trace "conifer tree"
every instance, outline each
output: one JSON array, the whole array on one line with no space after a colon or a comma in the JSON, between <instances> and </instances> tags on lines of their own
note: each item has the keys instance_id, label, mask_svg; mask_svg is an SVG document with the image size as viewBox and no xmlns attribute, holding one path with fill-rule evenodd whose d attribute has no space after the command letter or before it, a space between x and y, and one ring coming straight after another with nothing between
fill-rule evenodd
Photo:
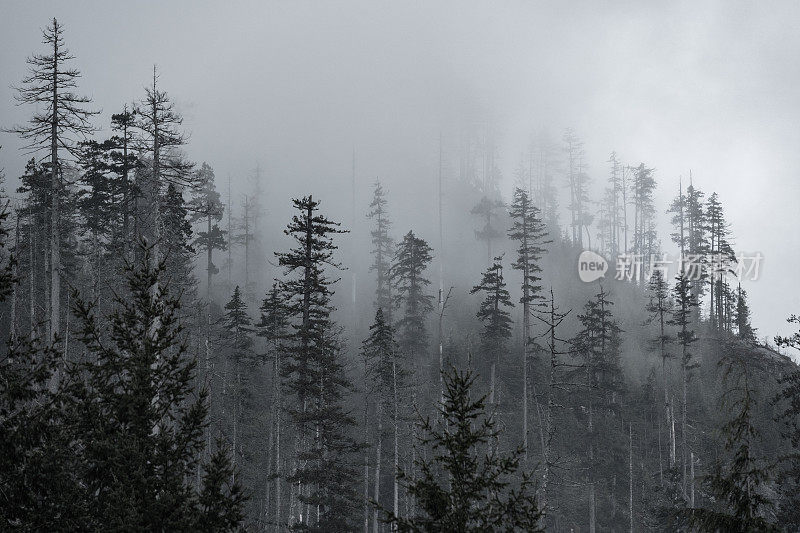
<instances>
[{"instance_id":1,"label":"conifer tree","mask_svg":"<svg viewBox=\"0 0 800 533\"><path fill-rule=\"evenodd\" d=\"M483 324L483 331L481 335L481 352L489 368L490 382L488 399L492 417L497 408L497 366L501 358L507 351L506 343L511 336L513 322L510 313L506 308L513 305L503 277L502 255L494 258L493 264L484 272L480 283L471 289L470 294L480 292L484 294L484 298L476 315Z\"/></svg>"},{"instance_id":2,"label":"conifer tree","mask_svg":"<svg viewBox=\"0 0 800 533\"><path fill-rule=\"evenodd\" d=\"M648 284L649 300L645 310L649 313L646 323L650 324L655 323L658 328L658 336L651 341L651 345L657 349L661 361L662 385L664 393L664 408L666 425L669 434L670 452L669 466L673 467L675 462L674 445L674 434L672 430L674 423L672 419L669 394L670 390L667 377L667 361L675 356L668 351L668 347L674 340L666 328L669 322L673 306L673 302L670 296L670 288L664 277L663 270L656 267L652 273Z\"/></svg>"},{"instance_id":3,"label":"conifer tree","mask_svg":"<svg viewBox=\"0 0 800 533\"><path fill-rule=\"evenodd\" d=\"M737 288L736 301L735 318L737 329L737 334L740 339L747 342L755 342L756 338L755 334L756 330L752 326L750 320L750 310L747 301L747 293L739 284Z\"/></svg>"},{"instance_id":4,"label":"conifer tree","mask_svg":"<svg viewBox=\"0 0 800 533\"><path fill-rule=\"evenodd\" d=\"M772 506L765 493L770 477L768 467L763 460L757 456L756 448L761 436L755 424L756 393L748 369L747 360L750 356L742 346L730 341L726 347L726 355L718 362L722 370L722 382L727 387L720 399L720 408L731 416L721 427L721 433L725 438L725 447L728 457L714 465L710 474L705 477L704 482L716 503L702 508L686 509L682 514L687 518L690 525L700 531L715 532L720 531L741 532L766 531L780 531L765 515Z\"/></svg>"},{"instance_id":5,"label":"conifer tree","mask_svg":"<svg viewBox=\"0 0 800 533\"><path fill-rule=\"evenodd\" d=\"M782 424L782 435L791 447L789 451L781 462L778 480L780 489L780 496L778 508L778 515L781 522L790 525L792 529L800 526L800 370L794 369L779 377L778 381L781 388L772 401L780 408L775 418ZM775 341L778 346L796 349L800 349L800 328L788 337L776 336ZM792 314L786 321L796 326L800 326L800 316Z\"/></svg>"},{"instance_id":6,"label":"conifer tree","mask_svg":"<svg viewBox=\"0 0 800 533\"><path fill-rule=\"evenodd\" d=\"M542 307L544 299L541 293L541 257L546 251L545 245L553 241L547 240L547 231L539 215L539 210L533 206L527 193L517 187L514 194L514 200L510 208L510 215L513 221L507 236L518 242L517 257L511 267L522 272L522 295L519 302L523 304L523 348L522 352L523 410L522 420L523 444L526 461L528 453L528 404L529 400L528 385L529 381L528 374L532 336L531 322L533 310ZM532 397L537 398L536 390L534 385Z\"/></svg>"},{"instance_id":7,"label":"conifer tree","mask_svg":"<svg viewBox=\"0 0 800 533\"><path fill-rule=\"evenodd\" d=\"M110 326L106 332L99 326L92 306L78 300L75 311L82 324L77 336L92 356L87 362L76 367L71 380L69 410L78 436L81 481L88 496L89 521L78 529L131 528L149 530L164 528L177 531L190 531L205 527L198 519L211 520L213 515L230 522L235 520L243 502L241 490L234 482L221 490L218 472L228 473L227 459L218 456L206 469L205 503L200 514L192 476L197 469L203 447L203 433L207 412L206 391L194 394L195 360L182 336L178 299L170 295L168 285L160 283L165 265L162 260L152 269L151 247L143 247L142 264L137 270L129 267L127 280L128 298L117 297L115 310L109 318Z\"/></svg>"},{"instance_id":8,"label":"conifer tree","mask_svg":"<svg viewBox=\"0 0 800 533\"><path fill-rule=\"evenodd\" d=\"M22 86L17 88L18 103L34 105L37 109L28 124L15 126L8 131L18 134L26 143L26 151L47 153L48 193L49 234L48 239L49 266L48 325L49 340L53 340L60 333L61 311L61 260L62 246L61 203L65 194L63 182L64 167L62 153L76 155L76 143L94 131L89 121L95 113L85 108L91 100L73 92L81 73L69 64L75 58L64 45L63 28L55 17L51 24L43 30L43 44L49 48L48 53L31 55L27 61L30 68L29 75L22 79Z\"/></svg>"},{"instance_id":9,"label":"conifer tree","mask_svg":"<svg viewBox=\"0 0 800 533\"><path fill-rule=\"evenodd\" d=\"M131 217L135 212L135 207L139 192L131 176L131 172L141 167L142 163L133 149L135 145L134 131L136 123L135 111L128 108L127 103L120 113L112 114L111 121L112 130L117 133L112 139L115 148L110 154L114 171L121 177L122 203L122 234L120 238L124 248L124 257L129 260L129 251L131 242L137 237L132 233L131 222Z\"/></svg>"},{"instance_id":10,"label":"conifer tree","mask_svg":"<svg viewBox=\"0 0 800 533\"><path fill-rule=\"evenodd\" d=\"M284 232L294 240L295 246L288 252L277 253L279 265L283 267L286 278L279 283L291 322L291 333L281 345L286 389L293 397L289 410L298 434L294 468L287 480L298 485L298 499L305 510L295 517L295 527L319 531L347 530L351 528L356 498L354 488L356 475L349 457L359 448L348 433L355 422L342 406L343 396L351 386L344 373L336 325L331 316L333 309L331 302L333 280L326 273L327 268L341 268L332 256L336 249L331 236L343 232L338 225L319 213L319 202L309 196L292 201L297 212Z\"/></svg>"},{"instance_id":11,"label":"conifer tree","mask_svg":"<svg viewBox=\"0 0 800 533\"><path fill-rule=\"evenodd\" d=\"M253 341L251 335L253 331L251 319L247 312L247 305L243 300L239 287L236 286L230 300L224 307L225 313L221 319L224 338L223 342L228 350L226 368L230 370L226 373L224 389L227 393L230 410L229 419L231 423L230 433L231 447L233 451L234 467L237 460L242 454L241 432L242 414L250 392L248 389L250 384L248 379L253 373L256 362L253 350Z\"/></svg>"},{"instance_id":12,"label":"conifer tree","mask_svg":"<svg viewBox=\"0 0 800 533\"><path fill-rule=\"evenodd\" d=\"M384 314L391 323L392 300L390 272L391 266L390 262L393 255L393 241L389 235L391 223L388 217L386 195L380 182L376 180L372 199L367 217L374 221L374 226L370 233L373 247L372 251L373 257L373 262L370 268L376 275L376 294L375 306L383 310Z\"/></svg>"},{"instance_id":13,"label":"conifer tree","mask_svg":"<svg viewBox=\"0 0 800 533\"><path fill-rule=\"evenodd\" d=\"M401 349L408 358L411 365L418 364L428 348L428 335L425 323L428 313L433 309L432 296L425 294L425 289L431 282L423 275L432 259L432 250L426 241L415 236L410 230L398 245L390 271L390 275L394 288L394 308L403 310L402 316L397 320L398 340Z\"/></svg>"},{"instance_id":14,"label":"conifer tree","mask_svg":"<svg viewBox=\"0 0 800 533\"><path fill-rule=\"evenodd\" d=\"M122 183L112 172L111 152L114 147L114 140L109 140L104 142L87 141L80 144L79 162L83 170L81 177L81 187L77 194L77 206L81 219L81 236L88 247L87 258L90 266L92 299L100 305L105 286L104 280L115 279L117 252L124 251L119 239L122 233L122 218L117 215L121 212Z\"/></svg>"},{"instance_id":15,"label":"conifer tree","mask_svg":"<svg viewBox=\"0 0 800 533\"><path fill-rule=\"evenodd\" d=\"M162 226L160 205L164 187L170 183L178 190L189 184L192 164L186 161L179 149L186 143L187 137L178 130L184 119L175 111L173 103L166 92L159 89L157 70L154 65L153 71L152 86L145 88L145 97L136 108L136 126L140 133L137 139L137 147L142 157L148 159L148 167L140 172L142 180L136 184L141 192L143 204L137 214L139 232L151 242L160 244ZM161 252L157 252L150 258L155 261L159 260ZM167 193L166 198L171 198Z\"/></svg>"},{"instance_id":16,"label":"conifer tree","mask_svg":"<svg viewBox=\"0 0 800 533\"><path fill-rule=\"evenodd\" d=\"M501 236L501 233L492 223L496 211L504 205L500 200L490 200L487 196L483 196L479 202L472 208L471 213L483 220L483 227L475 232L477 239L486 241L487 249L487 263L491 264L493 256L492 254L493 242Z\"/></svg>"},{"instance_id":17,"label":"conifer tree","mask_svg":"<svg viewBox=\"0 0 800 533\"><path fill-rule=\"evenodd\" d=\"M276 532L286 525L282 507L283 478L285 474L283 467L284 427L283 422L284 412L286 407L283 394L281 345L289 331L288 310L284 304L278 285L274 283L272 287L267 293L260 308L260 320L257 326L257 335L265 339L267 346L266 358L272 357L272 381L271 414L272 432L274 444L274 458L271 462L270 474L274 479L274 512L272 516Z\"/></svg>"},{"instance_id":18,"label":"conifer tree","mask_svg":"<svg viewBox=\"0 0 800 533\"><path fill-rule=\"evenodd\" d=\"M172 288L181 298L185 305L195 301L196 294L196 281L193 274L192 261L194 250L191 244L192 231L184 198L181 189L173 183L169 183L160 204L160 228L159 253L163 254L166 266L164 273Z\"/></svg>"},{"instance_id":19,"label":"conifer tree","mask_svg":"<svg viewBox=\"0 0 800 533\"><path fill-rule=\"evenodd\" d=\"M214 171L205 161L195 175L191 198L187 207L191 214L191 222L202 222L205 228L197 234L194 245L205 251L207 259L206 264L207 279L206 290L206 297L210 302L212 298L212 277L219 272L213 261L213 250L226 250L225 232L219 228L218 222L222 220L224 209L219 193L216 191Z\"/></svg>"},{"instance_id":20,"label":"conifer tree","mask_svg":"<svg viewBox=\"0 0 800 533\"><path fill-rule=\"evenodd\" d=\"M687 414L688 408L688 389L692 374L692 370L700 365L694 361L691 346L697 339L695 332L692 328L694 310L698 305L693 288L695 284L690 281L686 271L683 267L676 278L676 284L673 289L674 301L674 308L668 324L672 325L678 328L676 336L681 349L681 371L682 393L681 418L682 491L683 495L688 501L687 488L687 468L689 451Z\"/></svg>"},{"instance_id":21,"label":"conifer tree","mask_svg":"<svg viewBox=\"0 0 800 533\"><path fill-rule=\"evenodd\" d=\"M552 141L543 134L537 138L535 149L532 148L530 155L530 166L529 179L533 180L535 175L535 183L529 184L529 192L532 203L540 208L542 218L545 224L550 230L551 235L558 235L558 191L554 183L554 175L556 168L556 157L557 149Z\"/></svg>"},{"instance_id":22,"label":"conifer tree","mask_svg":"<svg viewBox=\"0 0 800 533\"><path fill-rule=\"evenodd\" d=\"M707 199L704 220L707 228L708 240L708 252L710 259L709 271L710 307L709 316L712 328L724 329L725 320L725 279L736 261L735 253L729 240L730 236L730 228L725 218L722 205L716 192Z\"/></svg>"},{"instance_id":23,"label":"conifer tree","mask_svg":"<svg viewBox=\"0 0 800 533\"><path fill-rule=\"evenodd\" d=\"M47 212L49 184L49 177L45 169L32 158L26 165L24 173L20 178L21 185L16 191L22 195L20 208L17 215L21 219L20 232L23 237L16 251L20 272L24 273L25 280L20 279L18 287L25 290L18 297L19 301L27 300L24 306L28 324L28 336L32 338L38 337L42 332L42 322L46 322L46 318L41 316L40 309L46 309L48 296L46 264L49 253L47 246L48 233L47 229L49 217Z\"/></svg>"},{"instance_id":24,"label":"conifer tree","mask_svg":"<svg viewBox=\"0 0 800 533\"><path fill-rule=\"evenodd\" d=\"M439 406L440 416L432 423L429 417L420 420L424 434L417 444L431 450L430 458L421 458L416 461L417 476L409 476L401 469L397 476L417 501L419 512L413 516L403 517L384 509L386 520L396 529L403 532L442 531L476 532L481 531L540 531L538 524L540 515L532 483L526 473L519 474L519 465L522 449L517 449L507 455L484 451L487 444L498 437L497 423L486 414L485 397L472 399L475 377L469 372L459 372L454 369L445 374L445 401Z\"/></svg>"},{"instance_id":25,"label":"conifer tree","mask_svg":"<svg viewBox=\"0 0 800 533\"><path fill-rule=\"evenodd\" d=\"M564 151L567 157L566 171L570 193L570 202L568 206L571 219L570 223L572 234L572 242L583 249L583 233L585 228L588 237L588 227L591 223L591 218L587 210L589 202L587 187L589 179L583 168L584 144L571 129L567 129L563 135Z\"/></svg>"},{"instance_id":26,"label":"conifer tree","mask_svg":"<svg viewBox=\"0 0 800 533\"><path fill-rule=\"evenodd\" d=\"M582 360L578 372L583 373L585 381L577 396L585 407L585 450L582 462L588 495L588 531L595 531L598 526L597 499L597 485L602 482L600 472L607 472L615 467L613 459L617 449L621 447L618 436L613 430L613 420L620 408L619 397L625 391L620 363L621 330L611 311L613 303L601 285L599 292L585 304L583 313L577 317L582 327L572 343L575 356ZM601 515L601 526L607 519Z\"/></svg>"},{"instance_id":27,"label":"conifer tree","mask_svg":"<svg viewBox=\"0 0 800 533\"><path fill-rule=\"evenodd\" d=\"M400 416L405 410L400 404L407 375L399 360L399 352L393 327L386 319L382 309L378 307L374 322L370 327L370 335L362 342L362 351L367 364L367 372L370 384L370 392L374 395L376 407L375 456L375 480L372 501L387 508L382 502L387 498L381 494L382 474L387 471L391 474L396 473L400 463ZM383 444L386 434L386 426L390 426L392 431L392 467L383 471L383 464L386 460L383 455ZM391 510L394 514L399 516L399 487L397 478L392 474L393 481ZM374 531L378 532L379 524L378 510L376 506L373 517Z\"/></svg>"},{"instance_id":28,"label":"conifer tree","mask_svg":"<svg viewBox=\"0 0 800 533\"><path fill-rule=\"evenodd\" d=\"M631 192L631 197L634 207L634 227L632 252L641 255L644 266L650 264L652 255L656 252L655 247L656 236L654 232L654 219L655 211L653 195L656 187L656 182L653 176L654 169L645 167L644 162L636 167L632 169Z\"/></svg>"}]
</instances>

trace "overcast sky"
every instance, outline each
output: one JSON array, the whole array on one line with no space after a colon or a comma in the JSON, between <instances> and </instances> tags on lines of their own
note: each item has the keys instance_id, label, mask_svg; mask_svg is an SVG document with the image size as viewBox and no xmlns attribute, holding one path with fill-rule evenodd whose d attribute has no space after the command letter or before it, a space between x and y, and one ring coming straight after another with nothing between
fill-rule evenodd
<instances>
[{"instance_id":1,"label":"overcast sky","mask_svg":"<svg viewBox=\"0 0 800 533\"><path fill-rule=\"evenodd\" d=\"M31 110L14 106L11 87L25 75L25 56L42 50L40 30L55 15L65 27L65 38L83 74L81 88L105 113L96 121L102 126L123 104L140 98L156 63L161 74L160 82L182 110L192 139L187 151L192 159L210 161L219 176L246 177L258 161L281 194L301 194L310 183L328 192L346 185L353 146L358 151L359 175L385 177L397 187L415 187L435 171L439 132L454 132L464 121L489 119L495 124L507 191L517 162L533 133L545 128L557 139L565 127L572 127L586 142L588 170L599 188L607 177L607 155L615 149L628 164L643 161L656 169L661 213L677 190L677 177L692 174L696 184L709 194L718 191L731 221L737 250L764 253L762 278L747 286L760 336L787 333L785 317L800 312L798 269L800 106L797 87L800 80L800 2L407 2L219 2L0 2L0 125L24 122ZM24 162L17 138L0 133L0 165L9 177L18 176Z\"/></svg>"}]
</instances>

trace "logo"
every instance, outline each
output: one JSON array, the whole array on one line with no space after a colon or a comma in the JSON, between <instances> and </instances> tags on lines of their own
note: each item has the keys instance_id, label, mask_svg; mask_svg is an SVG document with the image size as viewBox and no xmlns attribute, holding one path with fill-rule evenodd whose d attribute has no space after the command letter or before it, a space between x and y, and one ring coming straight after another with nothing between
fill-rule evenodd
<instances>
[{"instance_id":1,"label":"logo","mask_svg":"<svg viewBox=\"0 0 800 533\"><path fill-rule=\"evenodd\" d=\"M602 256L592 251L586 250L581 253L578 259L578 273L581 281L589 283L597 280L604 276L608 269L608 263Z\"/></svg>"}]
</instances>

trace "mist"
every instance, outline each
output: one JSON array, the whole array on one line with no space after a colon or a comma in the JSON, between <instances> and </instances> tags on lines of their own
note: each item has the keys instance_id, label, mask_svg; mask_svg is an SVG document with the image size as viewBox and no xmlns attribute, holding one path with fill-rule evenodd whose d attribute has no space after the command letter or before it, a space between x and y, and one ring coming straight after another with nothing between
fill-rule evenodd
<instances>
[{"instance_id":1,"label":"mist","mask_svg":"<svg viewBox=\"0 0 800 533\"><path fill-rule=\"evenodd\" d=\"M397 526L415 517L415 499L396 487L392 468L415 468L417 455L399 456L389 465L381 399L387 386L370 367L367 351L382 296L376 256L376 185L385 192L392 290L397 280L404 235L424 240L432 255L419 274L431 307L420 320L423 333L402 338L401 296L384 310L410 360L408 397L398 401L410 410L394 417L394 447L414 448L420 426L407 421L443 406L445 367L476 372L475 386L488 395L486 417L504 427L492 450L509 452L524 438L525 461L536 481L537 526L559 532L595 528L595 486L611 502L598 527L669 530L678 515L621 490L637 475L644 494L677 498L690 512L715 499L699 480L726 451L717 404L727 382L714 370L746 352L760 401L756 426L773 441L753 446L767 460L797 447L778 437L778 398L791 399L779 378L793 374L800 355L796 321L786 321L800 309L795 270L800 261L799 211L800 107L795 88L800 81L800 4L708 1L660 4L636 2L254 2L0 2L0 166L9 220L3 219L10 302L0 300L0 332L10 338L2 353L9 361L27 334L33 353L64 352L51 381L31 387L60 395L59 379L90 382L91 348L80 336L86 317L73 310L76 298L93 302L101 324L110 324L125 264L142 258L148 240L163 261L172 261L174 249L161 242L172 215L186 260L153 279L179 293L187 344L199 367L190 394L209 386L209 428L202 432L202 465L228 442L233 468L257 495L242 504L244 528L276 531L309 525L324 531L346 530L367 500L360 495L355 510L326 500L309 523L307 486L286 474L307 430L284 402L296 392L281 365L295 339L285 332L272 339L265 320L272 286L290 303L291 251L300 239L291 227L301 199L346 232L331 234L331 256L320 264L330 283L324 329L337 341L320 352L338 354L320 365L341 370L343 391L332 401L348 414L334 424L357 436L350 451L367 449L365 483L382 513L390 508ZM195 165L177 181L159 180L156 149L137 136L136 207L123 206L135 226L101 255L96 233L121 221L90 222L94 213L79 204L90 173L86 162L61 147L67 196L64 236L52 235L52 194L34 206L31 174L47 175L48 148L32 154L15 128L48 107L18 102L30 55L47 51L41 32L56 18L80 75L75 93L90 97L92 140L112 137L112 115L145 108L154 80L182 119L176 130L186 136L171 154ZM698 334L680 348L677 273L668 276L670 315L658 338L650 279L628 283L613 277L617 253L644 252L644 240L634 245L635 221L652 223L645 255L679 255L672 202L684 200L688 186L703 191L703 210L714 192L724 208L724 235L734 252L764 256L757 277L730 281L723 304L701 287L691 329ZM579 352L592 302L604 306L608 296L615 320L621 389L609 388L609 441L596 445L610 457L588 481L575 472L593 432L577 433L596 399L582 391L573 398L548 379L548 360L574 386L569 356ZM537 263L535 320L523 311L517 237L510 237L514 204L525 189L547 228ZM613 155L631 180L653 169L652 214L628 197L622 209L627 227L603 228ZM490 335L481 314L487 277L498 264L509 291L507 344L486 364ZM769 523L792 528L790 486L776 478L763 492L774 496L774 508L755 513ZM213 170L211 188L220 194L218 211L204 215L191 203L204 162ZM597 284L580 282L578 256L588 249L600 254L611 270ZM562 392L567 409L545 439L543 413ZM561 452L571 464L547 493L552 458L544 450ZM480 201L498 202L487 223L499 233L485 240ZM364 511L368 531L390 531L371 507ZM585 213L575 213L575 179L585 179ZM572 169L566 147L571 134L583 145ZM562 328L559 348L544 341L554 320ZM64 273L52 274L53 250L63 247ZM262 358L243 371L244 352ZM690 355L702 361L691 382ZM297 440L293 447L278 438L282 430ZM208 246L213 222L221 242ZM548 220L547 202L559 206ZM149 210L158 223L143 222ZM544 182L554 187L545 201Z\"/></svg>"}]
</instances>

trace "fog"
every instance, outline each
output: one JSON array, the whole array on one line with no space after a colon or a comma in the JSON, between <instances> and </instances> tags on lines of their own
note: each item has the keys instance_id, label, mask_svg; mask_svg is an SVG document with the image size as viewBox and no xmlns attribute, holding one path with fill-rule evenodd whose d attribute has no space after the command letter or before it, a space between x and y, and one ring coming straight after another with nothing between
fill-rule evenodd
<instances>
[{"instance_id":1,"label":"fog","mask_svg":"<svg viewBox=\"0 0 800 533\"><path fill-rule=\"evenodd\" d=\"M797 98L800 6L795 1L758 4L722 2L641 2L548 4L536 2L238 2L226 7L208 2L4 2L0 2L0 122L5 126L26 121L31 109L14 106L12 88L26 73L25 57L42 48L40 31L54 15L66 27L65 38L83 75L80 86L104 112L93 122L103 128L124 103L140 100L157 64L161 86L175 100L191 138L186 150L192 160L213 165L222 192L230 175L235 203L248 188L257 164L261 169L269 221L288 221L289 197L313 193L332 216L351 226L351 174L355 159L357 225L350 239L367 243L363 220L376 176L387 187L397 234L417 225L436 247L434 227L441 137L445 184L444 209L448 211L448 185L458 178L458 145L465 131L490 130L498 149L502 191L507 198L513 186L513 171L532 140L544 130L557 142L569 126L585 141L593 199L598 201L608 175L607 155L614 149L627 164L643 163L656 168L661 238L666 244L670 230L663 212L678 190L678 177L691 178L708 194L717 190L731 222L736 250L764 253L762 278L747 285L759 337L790 333L784 319L800 307L794 274L800 258L796 229L800 223L798 169L800 105ZM25 162L15 135L0 133L0 164L12 184Z\"/></svg>"}]
</instances>

